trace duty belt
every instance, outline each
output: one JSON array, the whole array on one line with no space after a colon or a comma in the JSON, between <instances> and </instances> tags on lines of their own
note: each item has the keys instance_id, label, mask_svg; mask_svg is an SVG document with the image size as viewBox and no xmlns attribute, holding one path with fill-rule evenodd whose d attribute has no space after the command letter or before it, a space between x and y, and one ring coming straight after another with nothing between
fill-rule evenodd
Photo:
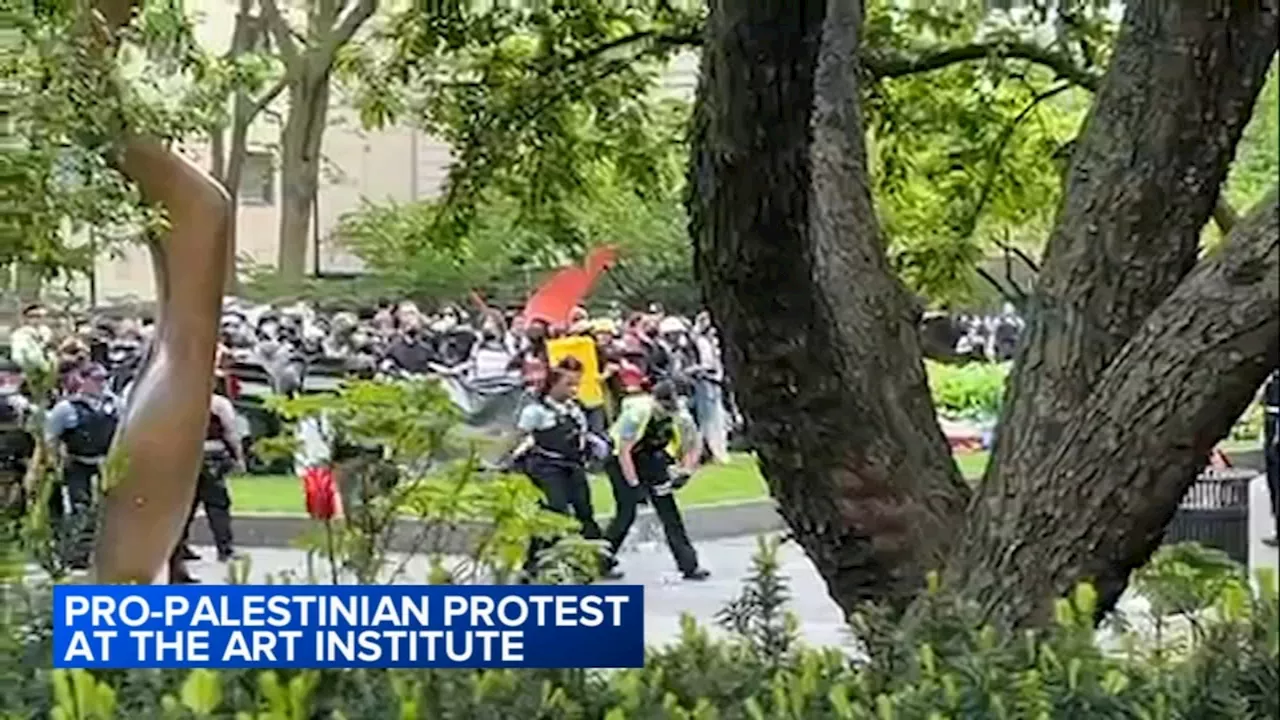
<instances>
[{"instance_id":1,"label":"duty belt","mask_svg":"<svg viewBox=\"0 0 1280 720\"><path fill-rule=\"evenodd\" d=\"M87 457L73 455L69 455L69 459L77 463L85 465L100 465L106 460L105 456Z\"/></svg>"}]
</instances>

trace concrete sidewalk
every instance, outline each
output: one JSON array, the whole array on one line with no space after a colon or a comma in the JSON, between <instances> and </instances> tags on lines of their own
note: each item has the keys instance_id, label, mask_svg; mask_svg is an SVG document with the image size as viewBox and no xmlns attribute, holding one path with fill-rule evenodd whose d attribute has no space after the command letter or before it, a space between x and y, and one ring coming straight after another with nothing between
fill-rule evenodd
<instances>
[{"instance_id":1,"label":"concrete sidewalk","mask_svg":"<svg viewBox=\"0 0 1280 720\"><path fill-rule=\"evenodd\" d=\"M690 536L694 542L732 537L753 536L782 531L785 525L771 500L697 506L684 509L685 523ZM245 548L294 548L295 539L316 531L317 523L304 514L237 514L233 509L233 529L236 547ZM420 521L405 519L396 523L389 547L399 552L430 551L452 553L464 553L472 546L485 528L479 525L428 528ZM632 534L640 536L656 532L661 538L661 530L656 517L648 507L641 507ZM204 519L191 524L191 542L208 546L214 542ZM610 519L606 516L598 518L603 528Z\"/></svg>"},{"instance_id":2,"label":"concrete sidewalk","mask_svg":"<svg viewBox=\"0 0 1280 720\"><path fill-rule=\"evenodd\" d=\"M739 593L757 547L756 538L737 538L699 542L698 550L702 564L714 574L706 582L683 581L665 547L644 539L620 557L626 577L616 584L645 586L646 640L659 646L679 639L681 614L690 614L704 627L714 630L715 615ZM803 641L820 646L841 646L851 650L851 638L838 607L828 596L825 585L811 563L794 543L785 543L778 551L783 573L788 577L792 599L789 608L797 616ZM306 553L296 550L257 548L245 551L250 583L285 580L295 583L307 582ZM394 578L384 572L384 580L390 584L423 584L429 573L427 558L398 556L391 559L392 567L404 562L404 571ZM228 581L230 567L213 561L213 548L201 547L196 549L207 559L188 564L193 574L206 584L222 584ZM313 569L318 583L330 583L330 570L323 560L317 559Z\"/></svg>"}]
</instances>

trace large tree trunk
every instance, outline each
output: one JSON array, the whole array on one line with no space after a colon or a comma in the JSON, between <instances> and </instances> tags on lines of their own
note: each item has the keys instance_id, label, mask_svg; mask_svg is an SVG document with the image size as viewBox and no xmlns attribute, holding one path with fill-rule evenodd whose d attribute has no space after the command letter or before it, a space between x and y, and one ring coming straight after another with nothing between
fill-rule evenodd
<instances>
[{"instance_id":1,"label":"large tree trunk","mask_svg":"<svg viewBox=\"0 0 1280 720\"><path fill-rule=\"evenodd\" d=\"M716 0L711 7L695 122L690 208L696 266L706 299L725 336L726 360L765 475L789 526L842 606L850 611L866 599L900 606L914 597L924 571L937 566L969 497L932 410L916 329L920 310L888 266L867 182L855 63L859 1L801 2L794 0Z\"/></svg>"},{"instance_id":2,"label":"large tree trunk","mask_svg":"<svg viewBox=\"0 0 1280 720\"><path fill-rule=\"evenodd\" d=\"M276 0L260 0L264 19L285 64L289 98L288 118L281 134L282 176L283 187L277 271L287 280L299 280L305 275L308 239L319 181L322 141L327 120L332 66L339 51L375 12L378 6L377 0L358 0L349 6L342 0L320 0L308 4L306 39L302 44L284 17Z\"/></svg>"},{"instance_id":3,"label":"large tree trunk","mask_svg":"<svg viewBox=\"0 0 1280 720\"><path fill-rule=\"evenodd\" d=\"M711 5L695 119L690 208L698 279L726 338L726 359L769 486L792 530L844 609L875 599L902 608L919 591L922 572L948 564L950 587L1008 625L1035 621L1046 601L1084 578L1114 583L1148 556L1196 470L1260 384L1280 333L1274 234L1274 199L1237 226L1225 249L1192 273L1199 240L1275 46L1275 4L1131 2L1115 59L1075 156L1059 226L1052 235L999 449L1001 461L961 536L968 496L932 412L922 366L913 302L888 268L868 189L855 67L860 0L715 0Z\"/></svg>"},{"instance_id":4,"label":"large tree trunk","mask_svg":"<svg viewBox=\"0 0 1280 720\"><path fill-rule=\"evenodd\" d=\"M279 248L277 270L285 280L298 281L305 276L308 245L316 194L318 190L323 133L327 119L329 95L329 73L327 65L322 72L306 73L307 78L290 86L288 116L281 133L282 185L282 202L279 231Z\"/></svg>"},{"instance_id":5,"label":"large tree trunk","mask_svg":"<svg viewBox=\"0 0 1280 720\"><path fill-rule=\"evenodd\" d=\"M1080 421L1084 406L1126 343L1185 277L1196 262L1202 231L1213 215L1219 191L1276 49L1276 3L1237 2L1181 3L1162 0L1136 0L1128 4L1112 62L1073 155L1060 217L1050 238L1029 308L1028 326L1016 361L993 458L965 534L968 555L956 561L956 575L967 575L999 555L1004 563L1015 541L1028 557L1041 557L1049 548L1015 539L1016 527L1046 511L1063 512L1046 496L1044 462L1062 451L1067 428ZM1150 554L1136 551L1111 567L1087 562L1102 593L1102 608L1109 608L1119 596L1132 569ZM1066 468L1081 478L1095 474L1095 466L1114 458L1078 456L1081 467ZM1182 473L1189 480L1203 465L1203 456L1183 458ZM1131 531L1146 538L1160 528L1135 527ZM1091 422L1114 416L1114 410L1104 408ZM1108 483L1125 482L1124 474L1107 474ZM1141 456L1137 446L1115 450ZM1200 434L1208 428L1200 424L1186 429ZM1112 550L1098 549L1099 559Z\"/></svg>"}]
</instances>

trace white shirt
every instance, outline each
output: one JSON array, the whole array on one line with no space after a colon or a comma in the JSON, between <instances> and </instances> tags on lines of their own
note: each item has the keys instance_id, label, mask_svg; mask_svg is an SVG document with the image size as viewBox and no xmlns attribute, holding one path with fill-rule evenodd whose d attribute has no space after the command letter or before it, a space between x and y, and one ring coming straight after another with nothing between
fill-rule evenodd
<instances>
[{"instance_id":1,"label":"white shirt","mask_svg":"<svg viewBox=\"0 0 1280 720\"><path fill-rule=\"evenodd\" d=\"M724 380L724 370L719 345L710 335L699 334L694 337L698 355L698 362L705 370L705 377L709 380L720 382Z\"/></svg>"},{"instance_id":2,"label":"white shirt","mask_svg":"<svg viewBox=\"0 0 1280 720\"><path fill-rule=\"evenodd\" d=\"M14 362L25 370L39 369L46 370L51 369L51 360L45 349L46 339L40 328L32 326L23 326L14 330L10 335L11 355Z\"/></svg>"}]
</instances>

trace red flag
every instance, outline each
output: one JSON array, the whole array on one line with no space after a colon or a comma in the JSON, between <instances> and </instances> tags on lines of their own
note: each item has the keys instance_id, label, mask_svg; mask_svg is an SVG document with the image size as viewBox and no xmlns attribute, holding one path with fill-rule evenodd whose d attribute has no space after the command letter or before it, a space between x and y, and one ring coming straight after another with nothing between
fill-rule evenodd
<instances>
[{"instance_id":1,"label":"red flag","mask_svg":"<svg viewBox=\"0 0 1280 720\"><path fill-rule=\"evenodd\" d=\"M522 314L525 322L541 319L553 326L567 326L572 311L586 297L595 281L616 259L616 251L610 247L600 247L589 253L582 267L569 267L561 269L540 286L528 300Z\"/></svg>"}]
</instances>

